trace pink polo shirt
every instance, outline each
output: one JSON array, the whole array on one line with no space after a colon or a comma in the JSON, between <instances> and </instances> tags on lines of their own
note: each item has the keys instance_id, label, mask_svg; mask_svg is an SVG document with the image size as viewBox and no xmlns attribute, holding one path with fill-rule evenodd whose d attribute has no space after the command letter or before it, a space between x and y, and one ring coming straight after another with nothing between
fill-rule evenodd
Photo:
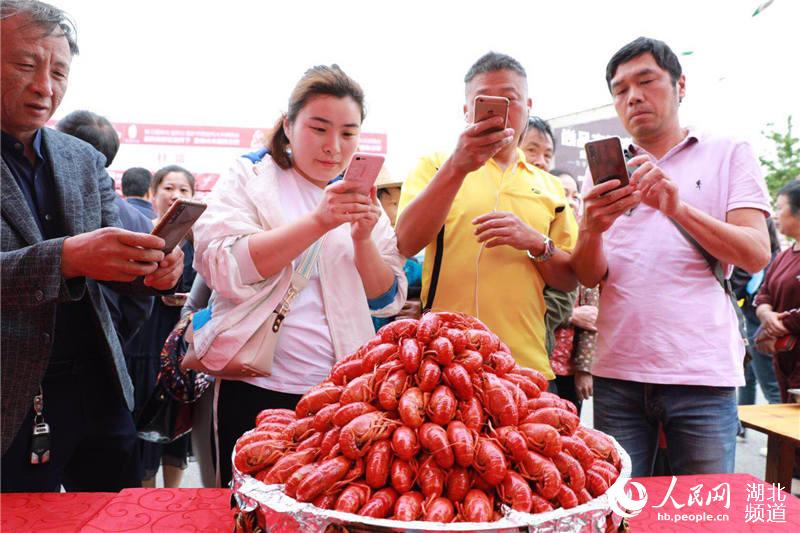
<instances>
[{"instance_id":1,"label":"pink polo shirt","mask_svg":"<svg viewBox=\"0 0 800 533\"><path fill-rule=\"evenodd\" d=\"M668 218L660 211L641 204L629 215L620 216L604 235L604 250L608 263L608 277L602 288L599 308L597 348L591 372L598 376L647 383L724 386L744 385L742 364L745 351L737 326L736 315L729 298L722 289L702 256L679 232ZM747 143L690 131L688 136L656 162L679 187L682 200L720 220L725 220L727 211L742 208L755 208L770 213L768 194L756 157ZM647 153L642 149L633 145L628 149L634 154ZM591 190L592 182L586 179L583 192Z\"/></svg>"}]
</instances>

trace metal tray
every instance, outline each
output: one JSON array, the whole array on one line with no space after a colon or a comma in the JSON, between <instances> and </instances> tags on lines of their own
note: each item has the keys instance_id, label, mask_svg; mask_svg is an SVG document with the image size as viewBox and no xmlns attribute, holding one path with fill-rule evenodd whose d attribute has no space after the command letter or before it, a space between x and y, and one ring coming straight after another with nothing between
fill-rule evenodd
<instances>
[{"instance_id":1,"label":"metal tray","mask_svg":"<svg viewBox=\"0 0 800 533\"><path fill-rule=\"evenodd\" d=\"M631 471L631 462L629 456L613 437L609 436L617 449L622 460L622 469L619 477L607 493L587 503L571 509L558 509L549 513L532 514L518 512L504 506L505 516L500 521L484 523L470 523L466 522L440 523L421 521L406 522L386 519L374 519L353 514L321 509L309 503L301 503L284 494L282 484L266 485L248 475L238 472L234 466L233 479L234 496L240 509L245 512L257 512L269 531L296 531L304 533L331 532L335 531L392 533L409 531L422 533L448 531L494 533L529 532L602 532L607 531L607 517L612 520L615 530L623 517L612 513L608 493L621 489L629 479Z\"/></svg>"}]
</instances>

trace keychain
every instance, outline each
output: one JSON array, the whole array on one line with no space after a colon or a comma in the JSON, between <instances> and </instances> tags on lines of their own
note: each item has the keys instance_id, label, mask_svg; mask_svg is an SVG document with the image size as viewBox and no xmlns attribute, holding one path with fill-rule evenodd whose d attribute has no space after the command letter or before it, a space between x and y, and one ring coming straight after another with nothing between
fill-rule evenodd
<instances>
[{"instance_id":1,"label":"keychain","mask_svg":"<svg viewBox=\"0 0 800 533\"><path fill-rule=\"evenodd\" d=\"M44 422L43 413L43 392L40 386L40 391L38 395L34 396L33 407L35 413L33 431L31 443L31 454L30 463L34 465L47 463L50 459L50 432L49 425Z\"/></svg>"}]
</instances>

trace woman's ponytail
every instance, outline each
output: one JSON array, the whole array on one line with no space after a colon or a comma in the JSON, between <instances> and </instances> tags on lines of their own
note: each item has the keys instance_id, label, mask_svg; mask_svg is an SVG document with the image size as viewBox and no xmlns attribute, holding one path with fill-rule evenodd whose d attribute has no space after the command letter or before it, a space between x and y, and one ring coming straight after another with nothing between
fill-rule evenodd
<instances>
[{"instance_id":1,"label":"woman's ponytail","mask_svg":"<svg viewBox=\"0 0 800 533\"><path fill-rule=\"evenodd\" d=\"M281 169L286 170L291 168L292 164L289 152L289 140L284 130L284 121L287 116L282 114L276 123L269 144L270 153L273 160Z\"/></svg>"}]
</instances>

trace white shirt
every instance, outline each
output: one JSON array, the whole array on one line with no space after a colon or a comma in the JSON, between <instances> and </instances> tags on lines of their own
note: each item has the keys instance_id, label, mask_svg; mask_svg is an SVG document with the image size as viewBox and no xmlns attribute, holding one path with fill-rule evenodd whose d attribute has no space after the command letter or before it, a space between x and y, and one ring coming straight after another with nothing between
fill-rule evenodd
<instances>
[{"instance_id":1,"label":"white shirt","mask_svg":"<svg viewBox=\"0 0 800 533\"><path fill-rule=\"evenodd\" d=\"M329 327L324 308L324 302L318 267L315 263L307 286L294 298L289 312L282 324L273 361L272 375L268 377L249 378L242 380L257 386L284 393L303 394L312 386L324 380L328 375L335 361L334 350ZM322 198L325 191L292 171L285 176L280 185L280 199L286 222L291 223L314 210ZM295 258L292 264L295 269L299 258Z\"/></svg>"}]
</instances>

